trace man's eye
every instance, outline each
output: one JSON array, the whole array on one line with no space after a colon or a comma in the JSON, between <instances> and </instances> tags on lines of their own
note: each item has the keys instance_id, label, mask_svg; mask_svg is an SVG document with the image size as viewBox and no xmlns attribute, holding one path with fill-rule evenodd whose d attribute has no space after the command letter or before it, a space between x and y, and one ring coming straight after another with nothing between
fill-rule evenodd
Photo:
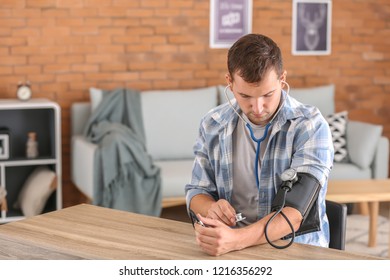
<instances>
[{"instance_id":1,"label":"man's eye","mask_svg":"<svg viewBox=\"0 0 390 280\"><path fill-rule=\"evenodd\" d=\"M243 94L241 94L241 97L245 99L251 98L250 97L250 96Z\"/></svg>"}]
</instances>

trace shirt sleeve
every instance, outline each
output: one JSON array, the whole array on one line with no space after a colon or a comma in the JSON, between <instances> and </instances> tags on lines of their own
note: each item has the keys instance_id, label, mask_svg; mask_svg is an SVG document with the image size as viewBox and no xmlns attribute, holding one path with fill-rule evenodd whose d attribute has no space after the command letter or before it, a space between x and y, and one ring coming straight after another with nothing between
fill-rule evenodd
<instances>
[{"instance_id":1,"label":"shirt sleeve","mask_svg":"<svg viewBox=\"0 0 390 280\"><path fill-rule=\"evenodd\" d=\"M218 136L207 134L206 129L205 130L206 125L203 120L199 130L199 135L194 146L194 150L195 158L193 166L192 175L190 183L185 186L187 208L188 210L191 199L195 196L199 194L205 194L211 196L214 200L218 200L218 194L216 185L215 180L215 170L211 163L214 161L211 150L213 150L212 144L209 143L214 143L216 142L210 139Z\"/></svg>"},{"instance_id":2,"label":"shirt sleeve","mask_svg":"<svg viewBox=\"0 0 390 280\"><path fill-rule=\"evenodd\" d=\"M294 141L294 151L291 166L299 172L309 173L316 177L322 186L326 185L333 163L334 151L331 133L328 124L321 114L318 111L311 117L302 122L299 122L296 128L295 127L297 137Z\"/></svg>"}]
</instances>

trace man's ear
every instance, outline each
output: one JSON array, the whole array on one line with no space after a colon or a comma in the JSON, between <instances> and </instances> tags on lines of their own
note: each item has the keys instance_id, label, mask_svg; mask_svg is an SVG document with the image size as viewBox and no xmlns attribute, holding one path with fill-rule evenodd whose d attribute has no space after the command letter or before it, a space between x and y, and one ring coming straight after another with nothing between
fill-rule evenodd
<instances>
[{"instance_id":1,"label":"man's ear","mask_svg":"<svg viewBox=\"0 0 390 280\"><path fill-rule=\"evenodd\" d=\"M284 70L280 78L281 81L286 82L287 72L288 71Z\"/></svg>"},{"instance_id":2,"label":"man's ear","mask_svg":"<svg viewBox=\"0 0 390 280\"><path fill-rule=\"evenodd\" d=\"M230 74L226 74L225 77L227 84L229 87L232 92L232 80Z\"/></svg>"}]
</instances>

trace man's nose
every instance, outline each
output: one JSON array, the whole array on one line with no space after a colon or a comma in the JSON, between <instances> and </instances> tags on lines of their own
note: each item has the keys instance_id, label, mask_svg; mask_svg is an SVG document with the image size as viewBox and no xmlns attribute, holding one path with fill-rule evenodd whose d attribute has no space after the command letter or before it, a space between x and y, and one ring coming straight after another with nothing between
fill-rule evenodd
<instances>
[{"instance_id":1,"label":"man's nose","mask_svg":"<svg viewBox=\"0 0 390 280\"><path fill-rule=\"evenodd\" d=\"M252 105L254 113L258 114L262 112L263 110L263 104L264 106L263 98L261 97L257 98L255 98L253 99L253 103Z\"/></svg>"}]
</instances>

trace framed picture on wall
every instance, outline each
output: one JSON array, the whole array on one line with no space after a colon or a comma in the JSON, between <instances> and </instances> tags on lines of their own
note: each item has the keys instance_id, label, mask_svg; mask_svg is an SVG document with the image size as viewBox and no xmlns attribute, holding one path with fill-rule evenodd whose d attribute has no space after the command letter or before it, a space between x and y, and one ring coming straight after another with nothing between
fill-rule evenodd
<instances>
[{"instance_id":1,"label":"framed picture on wall","mask_svg":"<svg viewBox=\"0 0 390 280\"><path fill-rule=\"evenodd\" d=\"M331 0L293 0L292 35L292 53L295 55L329 55L331 52L331 18L332 4Z\"/></svg>"},{"instance_id":2,"label":"framed picture on wall","mask_svg":"<svg viewBox=\"0 0 390 280\"><path fill-rule=\"evenodd\" d=\"M0 133L0 160L4 159L8 159L9 157L9 134L4 133Z\"/></svg>"},{"instance_id":3,"label":"framed picture on wall","mask_svg":"<svg viewBox=\"0 0 390 280\"><path fill-rule=\"evenodd\" d=\"M251 33L252 27L252 0L210 0L210 48L228 48L238 39L244 35Z\"/></svg>"}]
</instances>

